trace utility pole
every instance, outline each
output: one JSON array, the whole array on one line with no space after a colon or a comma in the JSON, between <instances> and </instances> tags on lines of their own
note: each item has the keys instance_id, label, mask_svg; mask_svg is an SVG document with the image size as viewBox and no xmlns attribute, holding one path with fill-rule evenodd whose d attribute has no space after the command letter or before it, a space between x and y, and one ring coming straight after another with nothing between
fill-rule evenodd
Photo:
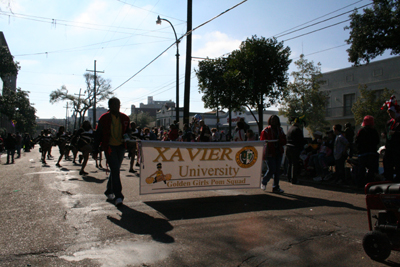
<instances>
[{"instance_id":1,"label":"utility pole","mask_svg":"<svg viewBox=\"0 0 400 267\"><path fill-rule=\"evenodd\" d=\"M104 71L96 71L96 60L94 60L94 70L89 70L85 69L87 70L85 71L94 72L94 96L93 113L93 128L96 129L96 98L97 92L96 88L97 76L97 72L102 73L104 73Z\"/></svg>"},{"instance_id":2,"label":"utility pole","mask_svg":"<svg viewBox=\"0 0 400 267\"><path fill-rule=\"evenodd\" d=\"M78 111L80 108L80 103L81 91L81 87L80 89L78 99ZM77 114L75 111L75 116L74 127L74 131L76 128L76 124ZM76 94L75 94L73 95L78 95Z\"/></svg>"},{"instance_id":3,"label":"utility pole","mask_svg":"<svg viewBox=\"0 0 400 267\"><path fill-rule=\"evenodd\" d=\"M66 108L66 114L65 127L65 131L68 131L68 103L69 105L68 101L67 104L65 108Z\"/></svg>"},{"instance_id":4,"label":"utility pole","mask_svg":"<svg viewBox=\"0 0 400 267\"><path fill-rule=\"evenodd\" d=\"M192 32L191 34L192 28L192 0L188 0L187 15L187 32L191 32L186 37L186 58L185 79L184 100L184 114L183 123L189 123L189 116L190 94L191 69L192 51Z\"/></svg>"}]
</instances>

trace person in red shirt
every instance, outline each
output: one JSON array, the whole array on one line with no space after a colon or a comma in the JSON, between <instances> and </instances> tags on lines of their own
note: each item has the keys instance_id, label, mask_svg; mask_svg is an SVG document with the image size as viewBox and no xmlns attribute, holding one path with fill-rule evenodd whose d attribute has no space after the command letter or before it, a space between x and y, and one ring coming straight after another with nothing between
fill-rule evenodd
<instances>
[{"instance_id":1,"label":"person in red shirt","mask_svg":"<svg viewBox=\"0 0 400 267\"><path fill-rule=\"evenodd\" d=\"M269 141L266 146L265 159L268 165L268 171L264 175L261 186L261 189L265 190L266 186L270 179L274 176L273 190L271 191L274 193L283 193L284 191L280 188L279 183L280 169L283 155L284 151L283 146L287 145L286 144L286 136L283 130L280 125L280 120L278 116L272 115L268 121L268 126L261 131L260 140L264 140Z\"/></svg>"},{"instance_id":2,"label":"person in red shirt","mask_svg":"<svg viewBox=\"0 0 400 267\"><path fill-rule=\"evenodd\" d=\"M100 144L104 152L110 169L110 173L105 194L109 201L115 201L115 205L118 206L122 205L124 197L122 193L122 186L120 178L120 169L126 149L124 138L123 136L130 133L130 120L128 116L120 112L120 100L115 97L108 100L109 111L100 117L95 135L94 151L93 155L96 159Z\"/></svg>"}]
</instances>

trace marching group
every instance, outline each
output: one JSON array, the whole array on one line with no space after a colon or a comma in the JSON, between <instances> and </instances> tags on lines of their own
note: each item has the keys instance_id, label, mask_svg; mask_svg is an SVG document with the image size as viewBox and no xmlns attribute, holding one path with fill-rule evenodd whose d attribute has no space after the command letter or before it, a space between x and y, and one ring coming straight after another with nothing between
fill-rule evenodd
<instances>
[{"instance_id":1,"label":"marching group","mask_svg":"<svg viewBox=\"0 0 400 267\"><path fill-rule=\"evenodd\" d=\"M268 126L264 128L258 137L245 122L243 118L238 121L233 134L227 134L214 128L210 129L205 123L200 116L195 116L190 124L184 124L183 129L179 130L179 124L175 121L167 130L162 127L140 129L135 122L131 122L128 116L120 112L120 100L114 97L109 100L109 111L100 117L97 129L93 129L89 121L84 121L79 129L70 135L62 125L55 135L49 130L42 131L41 135L32 140L28 133L23 137L19 134L9 134L4 140L0 138L0 148L4 147L7 151L7 164L14 163L14 153L20 158L22 147L27 152L37 143L40 147L42 164L46 164L46 159L52 159L51 152L53 146L58 146L60 155L55 166L61 167L61 161L64 156L66 160L71 160L75 165L77 156L81 167L79 175L88 175L85 169L91 153L98 169L102 167L101 161L103 152L110 170L106 193L109 200L115 201L116 206L122 204L123 198L120 177L120 167L126 151L130 159L129 172L136 172L133 167L135 158L137 154L136 166L140 158L137 148L137 140L179 141L184 142L213 142L266 140L267 144L264 154L264 161L267 167L262 180L261 187L264 191L269 180L273 177L272 193L284 193L279 184L281 172L287 175L288 181L294 184L298 182L300 174L306 173L316 181L332 180L338 183L352 182L359 186L364 186L367 182L376 181L379 167L379 156L377 152L380 141L380 135L374 127L374 118L366 115L361 128L356 135L351 124L347 123L342 132L342 125L338 124L324 134L319 131L313 133L313 139L307 142L303 134L303 128L305 124L304 116L291 119L291 126L286 135L283 130L278 116L272 115L268 120ZM386 139L386 148L383 160L385 180L400 180L400 108L394 97L385 103L390 119L387 123L387 131L381 135ZM353 181L346 181L345 165L348 161L353 167ZM334 172L330 171L334 166Z\"/></svg>"}]
</instances>

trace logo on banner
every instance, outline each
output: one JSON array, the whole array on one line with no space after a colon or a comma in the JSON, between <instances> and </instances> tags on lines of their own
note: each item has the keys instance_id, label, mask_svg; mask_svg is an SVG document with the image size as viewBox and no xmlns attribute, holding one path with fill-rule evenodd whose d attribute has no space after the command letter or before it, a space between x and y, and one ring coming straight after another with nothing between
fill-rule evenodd
<instances>
[{"instance_id":1,"label":"logo on banner","mask_svg":"<svg viewBox=\"0 0 400 267\"><path fill-rule=\"evenodd\" d=\"M235 156L237 164L242 168L248 168L253 166L257 161L258 155L257 151L254 147L250 146L246 146L248 147L244 147L236 153L236 156Z\"/></svg>"}]
</instances>

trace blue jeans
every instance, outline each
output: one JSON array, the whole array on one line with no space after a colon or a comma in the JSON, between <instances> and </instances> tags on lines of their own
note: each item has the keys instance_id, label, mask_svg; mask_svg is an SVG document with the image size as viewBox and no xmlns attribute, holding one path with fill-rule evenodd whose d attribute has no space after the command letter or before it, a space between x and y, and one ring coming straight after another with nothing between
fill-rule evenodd
<instances>
[{"instance_id":1,"label":"blue jeans","mask_svg":"<svg viewBox=\"0 0 400 267\"><path fill-rule=\"evenodd\" d=\"M125 149L124 145L119 145L121 146L110 146L111 152L108 156L106 152L106 157L110 170L110 174L108 180L107 186L107 190L105 191L105 195L114 194L115 198L119 198L124 199L124 197L122 193L122 186L120 178L120 169L123 159L125 153Z\"/></svg>"},{"instance_id":2,"label":"blue jeans","mask_svg":"<svg viewBox=\"0 0 400 267\"><path fill-rule=\"evenodd\" d=\"M267 161L268 166L268 170L264 175L262 183L263 185L267 185L267 184L272 177L273 176L274 176L274 180L273 187L279 187L280 165L281 167L282 157L283 156L277 156L275 157L267 157L266 161Z\"/></svg>"}]
</instances>

